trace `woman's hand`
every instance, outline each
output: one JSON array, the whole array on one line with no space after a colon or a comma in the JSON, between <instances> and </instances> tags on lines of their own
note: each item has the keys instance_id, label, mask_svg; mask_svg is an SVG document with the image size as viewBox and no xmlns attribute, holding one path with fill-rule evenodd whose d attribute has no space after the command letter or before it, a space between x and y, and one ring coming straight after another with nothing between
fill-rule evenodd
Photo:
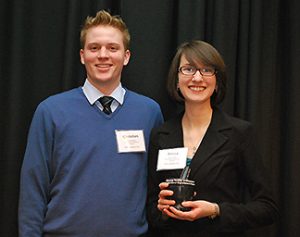
<instances>
[{"instance_id":1,"label":"woman's hand","mask_svg":"<svg viewBox=\"0 0 300 237\"><path fill-rule=\"evenodd\" d=\"M159 184L159 186L161 190L158 196L159 197L158 202L157 208L161 211L164 212L165 209L169 209L171 205L172 206L175 205L175 201L167 198L173 195L173 191L167 189L169 185L168 183L164 182L163 182Z\"/></svg>"},{"instance_id":2,"label":"woman's hand","mask_svg":"<svg viewBox=\"0 0 300 237\"><path fill-rule=\"evenodd\" d=\"M164 208L163 211L169 217L181 220L194 221L198 219L211 216L215 214L216 212L215 206L216 204L205 201L199 200L196 201L187 201L182 203L182 206L192 208L190 209L192 210L183 212L184 211L180 211L173 207L172 208L171 203L168 208Z\"/></svg>"}]
</instances>

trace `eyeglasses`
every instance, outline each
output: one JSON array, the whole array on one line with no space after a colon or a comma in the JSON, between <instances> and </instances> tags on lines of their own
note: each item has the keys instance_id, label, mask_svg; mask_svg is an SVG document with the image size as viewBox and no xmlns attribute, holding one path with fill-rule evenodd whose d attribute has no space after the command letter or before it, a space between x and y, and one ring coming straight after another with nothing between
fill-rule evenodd
<instances>
[{"instance_id":1,"label":"eyeglasses","mask_svg":"<svg viewBox=\"0 0 300 237\"><path fill-rule=\"evenodd\" d=\"M185 75L190 76L195 75L195 74L198 70L202 76L207 76L207 77L215 75L217 72L217 70L213 68L210 67L198 68L195 67L190 65L185 65L187 66L181 66L178 71Z\"/></svg>"}]
</instances>

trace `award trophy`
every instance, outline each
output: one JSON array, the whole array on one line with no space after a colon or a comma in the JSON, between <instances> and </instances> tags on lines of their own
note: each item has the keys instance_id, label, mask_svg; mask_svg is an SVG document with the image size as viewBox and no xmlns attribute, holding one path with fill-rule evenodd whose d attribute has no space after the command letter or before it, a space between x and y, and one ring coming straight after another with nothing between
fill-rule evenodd
<instances>
[{"instance_id":1,"label":"award trophy","mask_svg":"<svg viewBox=\"0 0 300 237\"><path fill-rule=\"evenodd\" d=\"M190 169L191 170L189 166L186 166L181 173L180 178L166 179L166 182L170 184L169 185L168 189L173 191L173 195L168 198L173 200L177 203L173 206L177 209L181 211L188 211L191 209L189 208L184 207L180 204L184 201L188 201L192 200L194 195L194 191L195 181L187 179L190 173Z\"/></svg>"}]
</instances>

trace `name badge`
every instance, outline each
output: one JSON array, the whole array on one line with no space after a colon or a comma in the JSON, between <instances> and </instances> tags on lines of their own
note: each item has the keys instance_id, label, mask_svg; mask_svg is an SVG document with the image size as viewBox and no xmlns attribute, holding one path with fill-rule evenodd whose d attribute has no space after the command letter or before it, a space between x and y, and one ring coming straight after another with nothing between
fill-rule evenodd
<instances>
[{"instance_id":1,"label":"name badge","mask_svg":"<svg viewBox=\"0 0 300 237\"><path fill-rule=\"evenodd\" d=\"M144 152L146 151L145 144L144 134L142 130L115 130L118 148L118 152L120 153L137 152Z\"/></svg>"},{"instance_id":2,"label":"name badge","mask_svg":"<svg viewBox=\"0 0 300 237\"><path fill-rule=\"evenodd\" d=\"M183 169L186 165L187 156L188 148L185 147L181 148L176 148L160 150L159 149L157 167L157 171L162 170L168 170Z\"/></svg>"}]
</instances>

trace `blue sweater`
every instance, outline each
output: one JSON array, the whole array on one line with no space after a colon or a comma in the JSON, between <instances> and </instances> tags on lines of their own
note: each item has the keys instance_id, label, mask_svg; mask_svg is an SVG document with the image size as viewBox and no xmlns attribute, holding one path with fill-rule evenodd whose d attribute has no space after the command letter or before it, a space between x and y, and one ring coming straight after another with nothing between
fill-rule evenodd
<instances>
[{"instance_id":1,"label":"blue sweater","mask_svg":"<svg viewBox=\"0 0 300 237\"><path fill-rule=\"evenodd\" d=\"M115 130L143 130L147 148L149 135L152 128L162 123L162 115L158 104L151 99L127 90L125 96L123 105L118 107L116 111L110 115L106 115L95 105L90 105L82 91L81 87L50 97L41 103L35 112L29 132L28 141L21 173L19 212L19 237L63 237L67 236L78 237L134 237L139 236L146 232L147 226L145 211L147 168L147 153L143 152L127 153L118 153Z\"/></svg>"}]
</instances>

